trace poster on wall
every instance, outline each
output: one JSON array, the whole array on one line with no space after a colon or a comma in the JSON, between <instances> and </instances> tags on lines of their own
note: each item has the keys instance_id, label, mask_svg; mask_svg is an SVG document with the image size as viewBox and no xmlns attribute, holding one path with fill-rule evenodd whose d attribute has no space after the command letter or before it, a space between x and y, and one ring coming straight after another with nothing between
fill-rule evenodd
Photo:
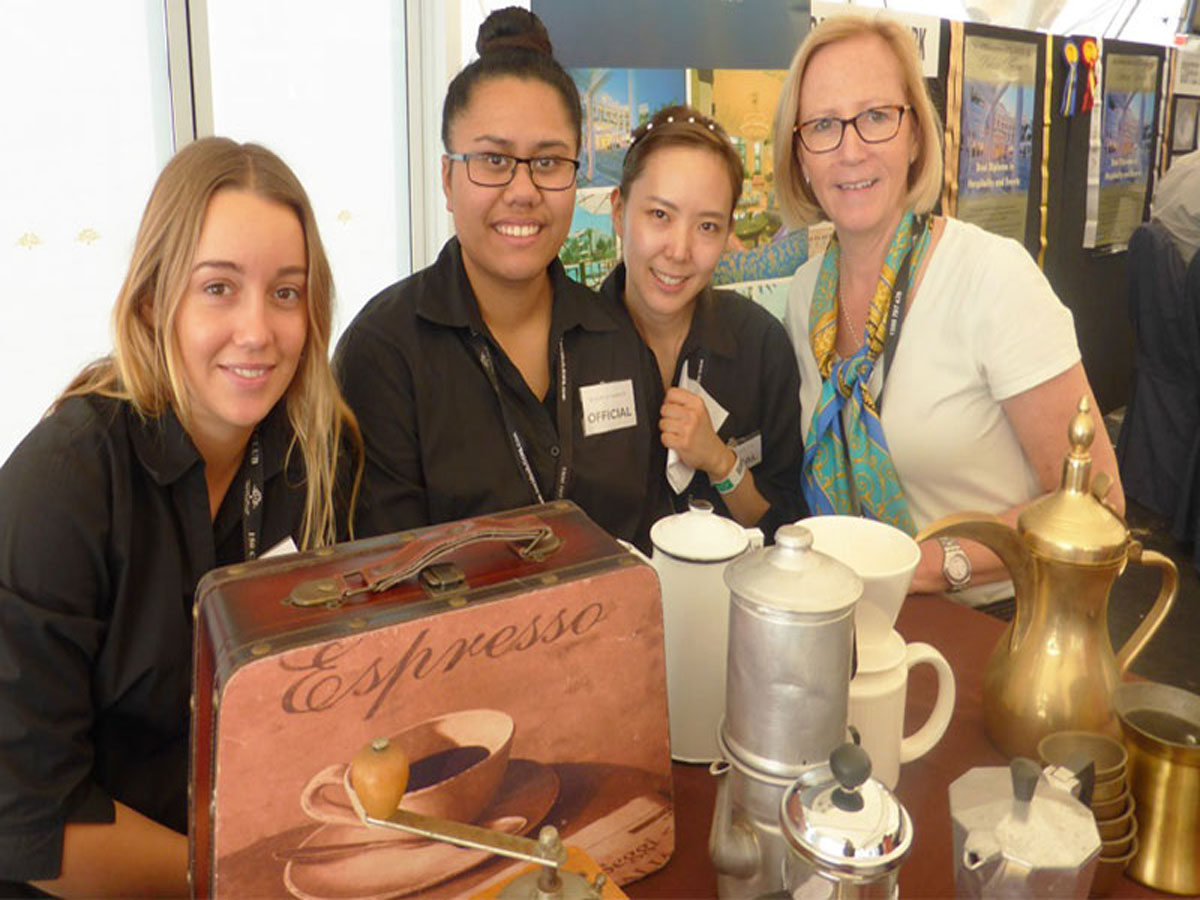
<instances>
[{"instance_id":1,"label":"poster on wall","mask_svg":"<svg viewBox=\"0 0 1200 900\"><path fill-rule=\"evenodd\" d=\"M1092 112L1094 118L1099 110L1099 151L1089 158L1089 220L1085 227L1084 247L1123 247L1134 230L1142 221L1153 154L1159 57L1111 53L1105 56L1102 95Z\"/></svg>"},{"instance_id":2,"label":"poster on wall","mask_svg":"<svg viewBox=\"0 0 1200 900\"><path fill-rule=\"evenodd\" d=\"M1189 41L1187 46L1177 51L1174 74L1173 93L1177 95L1200 96L1200 41Z\"/></svg>"},{"instance_id":3,"label":"poster on wall","mask_svg":"<svg viewBox=\"0 0 1200 900\"><path fill-rule=\"evenodd\" d=\"M1193 151L1197 148L1197 122L1200 109L1200 98L1194 97L1175 97L1171 150L1174 155L1183 154Z\"/></svg>"},{"instance_id":4,"label":"poster on wall","mask_svg":"<svg viewBox=\"0 0 1200 900\"><path fill-rule=\"evenodd\" d=\"M994 233L1025 241L1036 106L1037 46L1032 43L966 34L964 48L961 127L958 173L958 217Z\"/></svg>"},{"instance_id":5,"label":"poster on wall","mask_svg":"<svg viewBox=\"0 0 1200 900\"><path fill-rule=\"evenodd\" d=\"M763 304L781 317L783 304L779 292L772 289L777 281L790 278L807 257L807 229L789 229L784 225L775 197L773 121L786 72L782 70L755 70L697 69L691 73L691 105L722 124L743 162L745 174L742 191L735 210L730 246L719 263L713 282L768 301Z\"/></svg>"},{"instance_id":6,"label":"poster on wall","mask_svg":"<svg viewBox=\"0 0 1200 900\"><path fill-rule=\"evenodd\" d=\"M611 216L611 193L620 180L622 164L633 130L651 118L659 109L687 102L687 70L677 69L639 69L594 67L569 69L580 95L583 114L583 134L575 209L569 234L560 255L569 276L596 289L619 260L619 247Z\"/></svg>"}]
</instances>

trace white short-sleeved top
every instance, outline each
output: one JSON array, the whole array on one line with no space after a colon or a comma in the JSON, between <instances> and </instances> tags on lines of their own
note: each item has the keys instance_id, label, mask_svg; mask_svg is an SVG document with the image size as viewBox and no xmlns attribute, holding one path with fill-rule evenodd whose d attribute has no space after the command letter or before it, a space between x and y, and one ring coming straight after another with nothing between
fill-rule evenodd
<instances>
[{"instance_id":1,"label":"white short-sleeved top","mask_svg":"<svg viewBox=\"0 0 1200 900\"><path fill-rule=\"evenodd\" d=\"M1081 361L1072 317L1021 244L949 218L905 318L882 400L882 426L917 527L951 513L965 511L1002 512L1043 492L1000 403L1047 381ZM792 278L785 323L796 349L801 375L801 398L806 442L821 389L821 380L808 338L808 315L822 257L809 260ZM877 364L868 388L878 399L883 377L883 364Z\"/></svg>"}]
</instances>

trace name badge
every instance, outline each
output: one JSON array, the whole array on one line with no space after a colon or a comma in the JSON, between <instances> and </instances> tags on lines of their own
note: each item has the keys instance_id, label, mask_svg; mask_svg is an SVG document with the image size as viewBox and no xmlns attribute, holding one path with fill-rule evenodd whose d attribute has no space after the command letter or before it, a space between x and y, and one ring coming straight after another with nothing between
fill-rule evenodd
<instances>
[{"instance_id":1,"label":"name badge","mask_svg":"<svg viewBox=\"0 0 1200 900\"><path fill-rule=\"evenodd\" d=\"M762 439L761 432L755 432L748 436L732 442L732 448L747 468L752 468L758 465L762 460Z\"/></svg>"},{"instance_id":2,"label":"name badge","mask_svg":"<svg viewBox=\"0 0 1200 900\"><path fill-rule=\"evenodd\" d=\"M588 437L635 426L638 422L632 380L626 379L621 381L609 382L580 387L579 392L583 415L583 433Z\"/></svg>"}]
</instances>

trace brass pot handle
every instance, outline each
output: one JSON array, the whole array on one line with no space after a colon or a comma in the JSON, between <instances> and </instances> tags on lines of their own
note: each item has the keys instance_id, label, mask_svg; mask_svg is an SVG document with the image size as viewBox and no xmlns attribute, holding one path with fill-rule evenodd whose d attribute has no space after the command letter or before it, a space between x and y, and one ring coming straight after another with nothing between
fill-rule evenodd
<instances>
[{"instance_id":1,"label":"brass pot handle","mask_svg":"<svg viewBox=\"0 0 1200 900\"><path fill-rule=\"evenodd\" d=\"M1162 587L1150 611L1121 648L1116 659L1119 672L1123 675L1162 623L1174 602L1178 589L1178 571L1173 561L1161 553L1145 549L1136 541L1130 544L1129 557L1131 561L1162 570Z\"/></svg>"}]
</instances>

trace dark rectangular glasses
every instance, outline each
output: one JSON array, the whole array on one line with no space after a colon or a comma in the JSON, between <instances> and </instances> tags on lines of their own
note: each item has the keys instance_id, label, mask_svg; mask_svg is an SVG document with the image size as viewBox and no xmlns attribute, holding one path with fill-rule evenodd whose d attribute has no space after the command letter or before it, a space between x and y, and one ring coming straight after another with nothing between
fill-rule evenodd
<instances>
[{"instance_id":1,"label":"dark rectangular glasses","mask_svg":"<svg viewBox=\"0 0 1200 900\"><path fill-rule=\"evenodd\" d=\"M446 153L447 158L465 163L468 178L474 184L486 187L504 187L513 181L518 164L524 164L528 167L533 184L541 190L556 191L568 189L574 184L579 164L578 160L557 156L537 156L525 158L494 152L473 152L469 153Z\"/></svg>"},{"instance_id":2,"label":"dark rectangular glasses","mask_svg":"<svg viewBox=\"0 0 1200 900\"><path fill-rule=\"evenodd\" d=\"M829 116L811 119L794 127L794 132L808 151L814 153L832 152L841 145L847 125L852 123L863 143L883 143L895 137L899 130L904 113L912 109L911 105L889 105L870 108L848 118Z\"/></svg>"}]
</instances>

